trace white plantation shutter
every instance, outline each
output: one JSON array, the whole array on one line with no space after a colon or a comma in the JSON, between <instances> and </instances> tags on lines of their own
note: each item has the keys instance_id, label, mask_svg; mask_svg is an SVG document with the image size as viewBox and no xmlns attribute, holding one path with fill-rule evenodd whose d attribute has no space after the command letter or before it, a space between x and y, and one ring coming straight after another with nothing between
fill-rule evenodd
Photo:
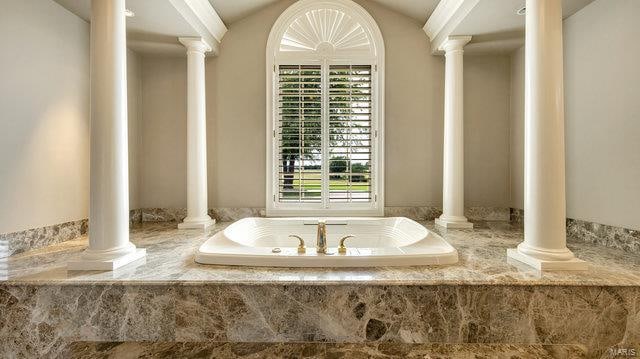
<instances>
[{"instance_id":1,"label":"white plantation shutter","mask_svg":"<svg viewBox=\"0 0 640 359\"><path fill-rule=\"evenodd\" d=\"M273 25L267 42L266 61L267 108L266 191L266 212L268 216L380 216L384 214L384 99L385 47L379 27L367 11L355 2L340 0L308 1L296 1L283 12Z\"/></svg>"},{"instance_id":2,"label":"white plantation shutter","mask_svg":"<svg viewBox=\"0 0 640 359\"><path fill-rule=\"evenodd\" d=\"M329 115L329 159L330 165L329 202L371 202L372 118L372 92L371 65L331 65L329 69L329 89L328 93Z\"/></svg>"},{"instance_id":3,"label":"white plantation shutter","mask_svg":"<svg viewBox=\"0 0 640 359\"><path fill-rule=\"evenodd\" d=\"M368 65L331 65L326 68L320 65L280 65L277 70L278 80L277 128L275 134L277 138L278 184L277 202L283 203L351 203L372 201L372 178L371 174L372 154L372 67Z\"/></svg>"},{"instance_id":4,"label":"white plantation shutter","mask_svg":"<svg viewBox=\"0 0 640 359\"><path fill-rule=\"evenodd\" d=\"M278 135L278 201L283 202L321 202L322 186L322 86L321 67L317 65L280 65L278 73L278 126L276 130Z\"/></svg>"}]
</instances>

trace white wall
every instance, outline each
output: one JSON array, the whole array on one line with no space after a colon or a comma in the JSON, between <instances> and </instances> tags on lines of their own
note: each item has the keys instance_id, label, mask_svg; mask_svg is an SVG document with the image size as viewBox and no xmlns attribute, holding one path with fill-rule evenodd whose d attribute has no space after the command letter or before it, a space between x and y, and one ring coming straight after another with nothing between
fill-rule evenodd
<instances>
[{"instance_id":1,"label":"white wall","mask_svg":"<svg viewBox=\"0 0 640 359\"><path fill-rule=\"evenodd\" d=\"M597 0L564 21L564 62L567 217L640 230L640 100L640 69L638 65L640 56L640 25L640 0ZM521 152L523 138L522 127L523 115L521 102L512 102L518 109L512 109L513 152ZM514 181L512 189L512 205L522 209L523 181ZM522 170L523 153L512 156L512 169L518 173L511 177L518 180ZM521 74L524 68L522 55L516 53L513 58L514 72ZM523 96L522 74L514 77L514 96Z\"/></svg>"},{"instance_id":2,"label":"white wall","mask_svg":"<svg viewBox=\"0 0 640 359\"><path fill-rule=\"evenodd\" d=\"M265 150L266 146L265 91L265 57L266 43L271 27L277 18L293 1L283 0L231 25L222 43L219 57L209 57L206 63L209 189L210 207L265 207ZM444 70L444 57L430 55L429 42L420 23L370 1L357 1L370 12L380 27L386 46L386 131L385 136L386 206L440 206L442 199L442 161ZM465 57L466 187L467 206L508 206L509 194L509 58L504 56ZM161 59L143 57L143 145L144 151L142 207L186 207L186 61L182 58Z\"/></svg>"},{"instance_id":3,"label":"white wall","mask_svg":"<svg viewBox=\"0 0 640 359\"><path fill-rule=\"evenodd\" d=\"M0 58L0 233L10 232L56 224L88 217L89 189L89 24L51 0L1 0L0 5L0 41L3 47ZM141 112L140 93L140 60L134 52L128 51L130 148L131 207L136 208L138 204L140 154L137 150L140 139Z\"/></svg>"}]
</instances>

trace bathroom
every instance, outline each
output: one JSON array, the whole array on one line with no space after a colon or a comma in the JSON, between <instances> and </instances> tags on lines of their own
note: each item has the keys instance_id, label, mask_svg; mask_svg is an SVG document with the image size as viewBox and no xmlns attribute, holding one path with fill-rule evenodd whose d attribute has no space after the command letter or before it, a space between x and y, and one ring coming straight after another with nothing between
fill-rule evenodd
<instances>
[{"instance_id":1,"label":"bathroom","mask_svg":"<svg viewBox=\"0 0 640 359\"><path fill-rule=\"evenodd\" d=\"M0 358L130 358L147 357L282 358L618 358L640 356L640 106L639 29L640 2L636 0L154 0L1 0L0 5L0 71Z\"/></svg>"}]
</instances>

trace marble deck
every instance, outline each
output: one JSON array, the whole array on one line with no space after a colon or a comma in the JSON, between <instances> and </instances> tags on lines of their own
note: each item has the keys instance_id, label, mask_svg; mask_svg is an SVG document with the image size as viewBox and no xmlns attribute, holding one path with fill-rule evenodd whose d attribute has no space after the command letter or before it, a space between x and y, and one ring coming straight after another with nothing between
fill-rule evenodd
<instances>
[{"instance_id":1,"label":"marble deck","mask_svg":"<svg viewBox=\"0 0 640 359\"><path fill-rule=\"evenodd\" d=\"M510 345L515 357L607 357L610 348L633 348L640 353L640 258L632 253L573 240L569 246L579 257L590 262L589 271L540 273L521 264L506 261L506 249L515 247L522 239L521 229L506 222L476 222L473 230L437 230L460 251L460 262L456 265L435 267L325 269L311 268L256 268L198 265L193 260L194 250L211 234L224 228L229 223L218 223L208 233L176 230L175 223L144 223L132 229L131 239L137 245L148 249L146 261L129 265L113 272L67 272L64 267L67 260L79 254L87 245L86 237L0 260L4 276L0 283L0 337L0 357L69 357L69 353L108 357L130 347L131 352L162 349L198 350L198 343L206 343L204 357L218 350L248 350L263 345L266 357L289 350L285 343L316 343L305 348L337 357L365 357L394 357L380 352L383 344L418 350L459 347L464 354L486 345ZM571 348L569 353L555 356L542 353L549 348ZM142 344L130 342L155 342L150 349ZM231 343L255 343L243 347ZM433 229L433 222L423 222L428 228ZM522 356L516 352L529 346Z\"/></svg>"},{"instance_id":2,"label":"marble deck","mask_svg":"<svg viewBox=\"0 0 640 359\"><path fill-rule=\"evenodd\" d=\"M456 265L444 266L362 268L335 269L331 268L259 268L201 265L194 262L194 253L198 246L214 233L226 227L230 222L221 222L206 232L177 230L175 223L143 223L132 228L131 239L137 246L147 249L148 256L145 261L132 264L113 272L67 272L65 265L68 260L79 255L87 246L86 236L70 241L6 258L0 258L0 283L39 285L80 283L151 284L175 283L184 284L204 283L211 284L282 284L293 285L362 284L393 285L560 285L583 286L640 286L640 257L636 254L583 242L579 240L569 240L569 246L578 257L589 262L590 270L583 272L551 272L541 273L517 262L507 261L506 248L514 248L523 238L522 228L504 222L476 222L473 230L444 230L434 227L433 222L421 222L426 227L439 233L459 251L460 261Z\"/></svg>"}]
</instances>

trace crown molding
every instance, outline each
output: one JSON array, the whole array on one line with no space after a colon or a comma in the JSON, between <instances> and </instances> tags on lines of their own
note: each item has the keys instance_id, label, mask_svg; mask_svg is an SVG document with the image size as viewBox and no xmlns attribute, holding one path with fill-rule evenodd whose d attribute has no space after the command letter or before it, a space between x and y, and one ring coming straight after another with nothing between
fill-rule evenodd
<instances>
[{"instance_id":1,"label":"crown molding","mask_svg":"<svg viewBox=\"0 0 640 359\"><path fill-rule=\"evenodd\" d=\"M431 42L431 50L432 54L444 54L442 46L451 35L454 30L481 0L442 0L429 18L423 28Z\"/></svg>"},{"instance_id":2,"label":"crown molding","mask_svg":"<svg viewBox=\"0 0 640 359\"><path fill-rule=\"evenodd\" d=\"M219 49L219 45L227 30L227 28L218 14L207 0L168 0L180 14L198 33L204 42L210 45L212 54L217 56Z\"/></svg>"}]
</instances>

